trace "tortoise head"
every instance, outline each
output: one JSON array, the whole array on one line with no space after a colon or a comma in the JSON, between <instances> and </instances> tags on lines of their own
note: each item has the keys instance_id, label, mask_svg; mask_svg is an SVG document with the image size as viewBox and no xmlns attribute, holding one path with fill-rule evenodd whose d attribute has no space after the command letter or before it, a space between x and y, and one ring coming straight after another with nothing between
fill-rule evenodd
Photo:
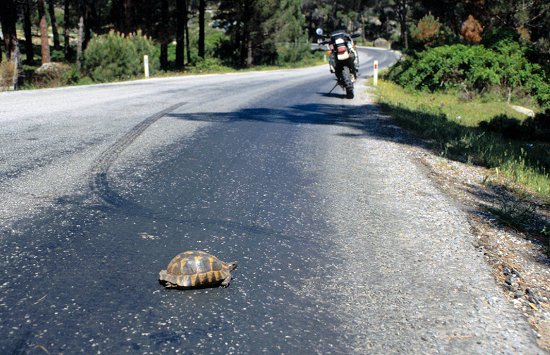
<instances>
[{"instance_id":1,"label":"tortoise head","mask_svg":"<svg viewBox=\"0 0 550 355\"><path fill-rule=\"evenodd\" d=\"M231 271L237 268L238 264L237 262L233 262L227 263L224 262L224 268L230 271Z\"/></svg>"}]
</instances>

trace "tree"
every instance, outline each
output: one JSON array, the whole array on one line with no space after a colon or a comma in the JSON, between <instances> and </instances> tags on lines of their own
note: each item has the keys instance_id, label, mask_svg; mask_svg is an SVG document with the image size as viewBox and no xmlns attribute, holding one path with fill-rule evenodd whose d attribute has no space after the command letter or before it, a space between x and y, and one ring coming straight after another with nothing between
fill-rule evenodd
<instances>
[{"instance_id":1,"label":"tree","mask_svg":"<svg viewBox=\"0 0 550 355\"><path fill-rule=\"evenodd\" d=\"M199 57L204 59L205 57L205 19L206 1L204 0L199 0L199 5L198 12L199 16L198 20L199 24L199 28L198 49L198 55Z\"/></svg>"},{"instance_id":2,"label":"tree","mask_svg":"<svg viewBox=\"0 0 550 355\"><path fill-rule=\"evenodd\" d=\"M77 41L76 58L76 64L79 69L81 68L84 46L84 42L85 20L85 5L82 0L81 1L79 10L78 33Z\"/></svg>"},{"instance_id":3,"label":"tree","mask_svg":"<svg viewBox=\"0 0 550 355\"><path fill-rule=\"evenodd\" d=\"M49 13L52 30L54 47L56 49L60 49L60 44L59 35L55 11L55 1L53 0L48 0L48 13Z\"/></svg>"},{"instance_id":4,"label":"tree","mask_svg":"<svg viewBox=\"0 0 550 355\"><path fill-rule=\"evenodd\" d=\"M72 26L71 17L70 5L71 1L69 0L64 0L64 52L65 60L69 60L70 56L70 30Z\"/></svg>"},{"instance_id":5,"label":"tree","mask_svg":"<svg viewBox=\"0 0 550 355\"><path fill-rule=\"evenodd\" d=\"M186 0L176 0L176 54L175 65L178 70L184 68L184 48L185 44L184 39L185 34L184 19L187 7Z\"/></svg>"},{"instance_id":6,"label":"tree","mask_svg":"<svg viewBox=\"0 0 550 355\"><path fill-rule=\"evenodd\" d=\"M241 67L249 67L255 64L260 64L268 62L274 62L276 58L276 49L274 46L273 33L266 30L265 25L274 15L277 10L277 2L273 0L228 0L220 3L217 15L215 18L218 22L220 27L223 28L230 38L229 42L224 44L223 49L224 55L230 57L232 64Z\"/></svg>"},{"instance_id":7,"label":"tree","mask_svg":"<svg viewBox=\"0 0 550 355\"><path fill-rule=\"evenodd\" d=\"M48 27L46 17L45 7L44 0L38 0L37 5L38 3L39 24L41 36L41 50L42 64L51 62L49 44L48 31Z\"/></svg>"},{"instance_id":8,"label":"tree","mask_svg":"<svg viewBox=\"0 0 550 355\"><path fill-rule=\"evenodd\" d=\"M5 49L6 51L6 56L8 60L14 60L14 56L17 54L17 50L18 42L17 44L16 21L17 17L16 4L14 0L0 0L0 22L2 29Z\"/></svg>"},{"instance_id":9,"label":"tree","mask_svg":"<svg viewBox=\"0 0 550 355\"><path fill-rule=\"evenodd\" d=\"M463 24L461 34L466 41L472 43L476 44L481 42L481 34L483 31L483 27L480 22L471 15L469 15L467 20Z\"/></svg>"},{"instance_id":10,"label":"tree","mask_svg":"<svg viewBox=\"0 0 550 355\"><path fill-rule=\"evenodd\" d=\"M408 20L409 4L409 0L396 0L396 13L400 24L401 38L403 48L407 49L409 48L408 37Z\"/></svg>"},{"instance_id":11,"label":"tree","mask_svg":"<svg viewBox=\"0 0 550 355\"><path fill-rule=\"evenodd\" d=\"M417 24L411 26L410 31L411 38L416 42L421 44L425 46L431 46L437 39L439 37L442 26L438 19L437 19L430 13L421 18Z\"/></svg>"},{"instance_id":12,"label":"tree","mask_svg":"<svg viewBox=\"0 0 550 355\"><path fill-rule=\"evenodd\" d=\"M308 37L305 31L306 26L305 17L302 12L301 5L301 0L281 0L279 4L277 11L273 17L272 23L270 29L274 34L275 45L278 45L277 51L280 59L284 62L296 62L302 60L309 51L309 44Z\"/></svg>"},{"instance_id":13,"label":"tree","mask_svg":"<svg viewBox=\"0 0 550 355\"><path fill-rule=\"evenodd\" d=\"M32 22L31 17L32 7L31 0L25 0L23 3L23 24L25 39L25 45L26 63L30 65L34 65L34 47L32 41Z\"/></svg>"},{"instance_id":14,"label":"tree","mask_svg":"<svg viewBox=\"0 0 550 355\"><path fill-rule=\"evenodd\" d=\"M170 38L168 33L169 13L169 5L168 0L161 0L161 20L162 28L159 29L160 45L160 64L162 69L166 70L168 67L168 43L170 42Z\"/></svg>"}]
</instances>

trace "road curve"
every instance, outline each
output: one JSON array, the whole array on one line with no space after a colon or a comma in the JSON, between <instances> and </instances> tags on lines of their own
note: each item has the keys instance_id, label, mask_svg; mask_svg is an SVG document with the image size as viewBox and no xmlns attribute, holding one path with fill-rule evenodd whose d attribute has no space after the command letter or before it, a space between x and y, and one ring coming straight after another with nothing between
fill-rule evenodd
<instances>
[{"instance_id":1,"label":"road curve","mask_svg":"<svg viewBox=\"0 0 550 355\"><path fill-rule=\"evenodd\" d=\"M412 142L371 104L358 83L356 99L347 100L339 88L328 94L334 82L326 66L305 69L171 78L104 85L0 94L0 353L353 353L541 353L526 320L506 301L476 249L463 213L428 180L409 153ZM192 249L205 249L225 261L239 261L230 288L187 291L166 290L157 282L158 274L176 253ZM396 53L362 48L362 75L368 76L375 58L382 68L396 61Z\"/></svg>"}]
</instances>

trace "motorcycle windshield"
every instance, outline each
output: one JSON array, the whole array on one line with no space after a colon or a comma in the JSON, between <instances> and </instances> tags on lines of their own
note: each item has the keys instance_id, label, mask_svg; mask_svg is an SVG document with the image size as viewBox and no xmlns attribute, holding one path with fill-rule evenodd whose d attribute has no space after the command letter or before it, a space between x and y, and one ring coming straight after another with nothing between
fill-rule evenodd
<instances>
[{"instance_id":1,"label":"motorcycle windshield","mask_svg":"<svg viewBox=\"0 0 550 355\"><path fill-rule=\"evenodd\" d=\"M335 31L330 34L331 40L334 41L335 41L336 38L345 38L346 36L346 32L341 30L337 31Z\"/></svg>"}]
</instances>

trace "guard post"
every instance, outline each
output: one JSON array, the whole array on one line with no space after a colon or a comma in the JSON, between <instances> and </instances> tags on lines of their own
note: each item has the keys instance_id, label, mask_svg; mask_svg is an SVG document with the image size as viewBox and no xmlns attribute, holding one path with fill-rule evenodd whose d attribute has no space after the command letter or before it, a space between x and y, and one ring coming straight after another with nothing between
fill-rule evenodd
<instances>
[{"instance_id":1,"label":"guard post","mask_svg":"<svg viewBox=\"0 0 550 355\"><path fill-rule=\"evenodd\" d=\"M148 55L144 55L144 68L145 78L149 78L149 64Z\"/></svg>"},{"instance_id":2,"label":"guard post","mask_svg":"<svg viewBox=\"0 0 550 355\"><path fill-rule=\"evenodd\" d=\"M375 60L373 66L373 85L376 86L377 86L378 78L378 62L379 61Z\"/></svg>"}]
</instances>

